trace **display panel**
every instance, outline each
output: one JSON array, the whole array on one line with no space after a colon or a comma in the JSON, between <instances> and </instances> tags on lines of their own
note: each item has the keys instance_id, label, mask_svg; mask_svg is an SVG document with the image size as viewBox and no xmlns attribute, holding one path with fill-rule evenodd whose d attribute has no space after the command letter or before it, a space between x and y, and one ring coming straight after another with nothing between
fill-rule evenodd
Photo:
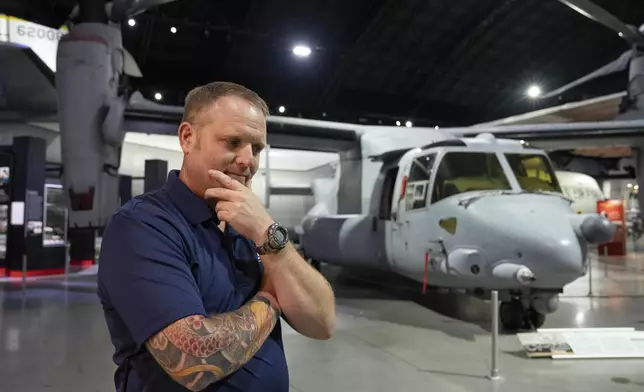
<instances>
[{"instance_id":1,"label":"display panel","mask_svg":"<svg viewBox=\"0 0 644 392\"><path fill-rule=\"evenodd\" d=\"M10 215L11 211L10 207L11 201L11 179L12 171L11 169L13 158L11 154L6 152L0 152L0 259L6 259L7 251L7 245L8 233L10 226Z\"/></svg>"},{"instance_id":2,"label":"display panel","mask_svg":"<svg viewBox=\"0 0 644 392\"><path fill-rule=\"evenodd\" d=\"M53 184L47 184L45 188L45 210L43 226L44 226L43 235L43 246L65 246L67 238L67 213L62 186Z\"/></svg>"}]
</instances>

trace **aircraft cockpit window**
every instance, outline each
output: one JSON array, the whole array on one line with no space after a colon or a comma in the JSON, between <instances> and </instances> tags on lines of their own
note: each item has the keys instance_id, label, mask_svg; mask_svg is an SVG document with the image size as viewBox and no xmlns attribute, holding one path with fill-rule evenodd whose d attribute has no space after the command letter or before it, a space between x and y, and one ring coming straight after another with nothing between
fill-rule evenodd
<instances>
[{"instance_id":1,"label":"aircraft cockpit window","mask_svg":"<svg viewBox=\"0 0 644 392\"><path fill-rule=\"evenodd\" d=\"M495 153L475 152L447 152L440 163L437 170L432 197L433 203L450 196L461 193L470 191L489 190L509 190L511 187L502 167Z\"/></svg>"},{"instance_id":2,"label":"aircraft cockpit window","mask_svg":"<svg viewBox=\"0 0 644 392\"><path fill-rule=\"evenodd\" d=\"M412 161L407 181L405 192L405 206L406 210L410 210L424 208L427 203L427 196L431 174L431 171L435 160L436 154L427 155L415 157Z\"/></svg>"},{"instance_id":3,"label":"aircraft cockpit window","mask_svg":"<svg viewBox=\"0 0 644 392\"><path fill-rule=\"evenodd\" d=\"M536 154L505 153L505 155L516 177L519 184L523 190L534 191L562 192L553 169L545 156Z\"/></svg>"}]
</instances>

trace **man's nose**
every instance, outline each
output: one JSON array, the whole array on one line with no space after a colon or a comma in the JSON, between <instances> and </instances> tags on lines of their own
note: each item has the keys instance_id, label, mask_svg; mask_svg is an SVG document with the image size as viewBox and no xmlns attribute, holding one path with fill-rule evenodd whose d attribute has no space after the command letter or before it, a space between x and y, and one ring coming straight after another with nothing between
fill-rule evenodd
<instances>
[{"instance_id":1,"label":"man's nose","mask_svg":"<svg viewBox=\"0 0 644 392\"><path fill-rule=\"evenodd\" d=\"M247 167L251 167L254 160L253 149L251 145L246 145L238 150L238 153L236 159L236 163L241 166Z\"/></svg>"}]
</instances>

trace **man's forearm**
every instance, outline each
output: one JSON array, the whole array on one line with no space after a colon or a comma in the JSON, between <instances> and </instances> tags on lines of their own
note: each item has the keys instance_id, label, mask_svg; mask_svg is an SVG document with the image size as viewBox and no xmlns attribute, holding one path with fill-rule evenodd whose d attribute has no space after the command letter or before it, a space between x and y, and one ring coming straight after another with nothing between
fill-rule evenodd
<instances>
[{"instance_id":1,"label":"man's forearm","mask_svg":"<svg viewBox=\"0 0 644 392\"><path fill-rule=\"evenodd\" d=\"M147 342L146 346L157 361L173 379L190 390L199 391L211 384L232 373L249 361L261 347L276 324L279 317L279 311L270 296L260 292L246 304L236 311L207 317L201 316L192 316L175 322Z\"/></svg>"},{"instance_id":2,"label":"man's forearm","mask_svg":"<svg viewBox=\"0 0 644 392\"><path fill-rule=\"evenodd\" d=\"M300 333L311 338L322 339L330 338L335 326L335 300L332 289L324 277L304 260L293 246L289 243L286 248L275 254L268 254L261 256L264 264L266 273L272 282L282 311L289 324Z\"/></svg>"}]
</instances>

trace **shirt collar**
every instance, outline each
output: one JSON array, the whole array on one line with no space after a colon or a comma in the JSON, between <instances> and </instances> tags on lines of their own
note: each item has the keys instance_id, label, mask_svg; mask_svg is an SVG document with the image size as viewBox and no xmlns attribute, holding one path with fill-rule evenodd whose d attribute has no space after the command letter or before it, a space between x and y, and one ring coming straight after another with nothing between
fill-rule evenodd
<instances>
[{"instance_id":1,"label":"shirt collar","mask_svg":"<svg viewBox=\"0 0 644 392\"><path fill-rule=\"evenodd\" d=\"M214 220L215 224L219 224L219 220L214 212L210 208L205 200L201 197L197 195L184 184L179 177L180 170L171 170L168 175L166 188L170 198L184 216L193 224L200 224L209 220Z\"/></svg>"}]
</instances>

